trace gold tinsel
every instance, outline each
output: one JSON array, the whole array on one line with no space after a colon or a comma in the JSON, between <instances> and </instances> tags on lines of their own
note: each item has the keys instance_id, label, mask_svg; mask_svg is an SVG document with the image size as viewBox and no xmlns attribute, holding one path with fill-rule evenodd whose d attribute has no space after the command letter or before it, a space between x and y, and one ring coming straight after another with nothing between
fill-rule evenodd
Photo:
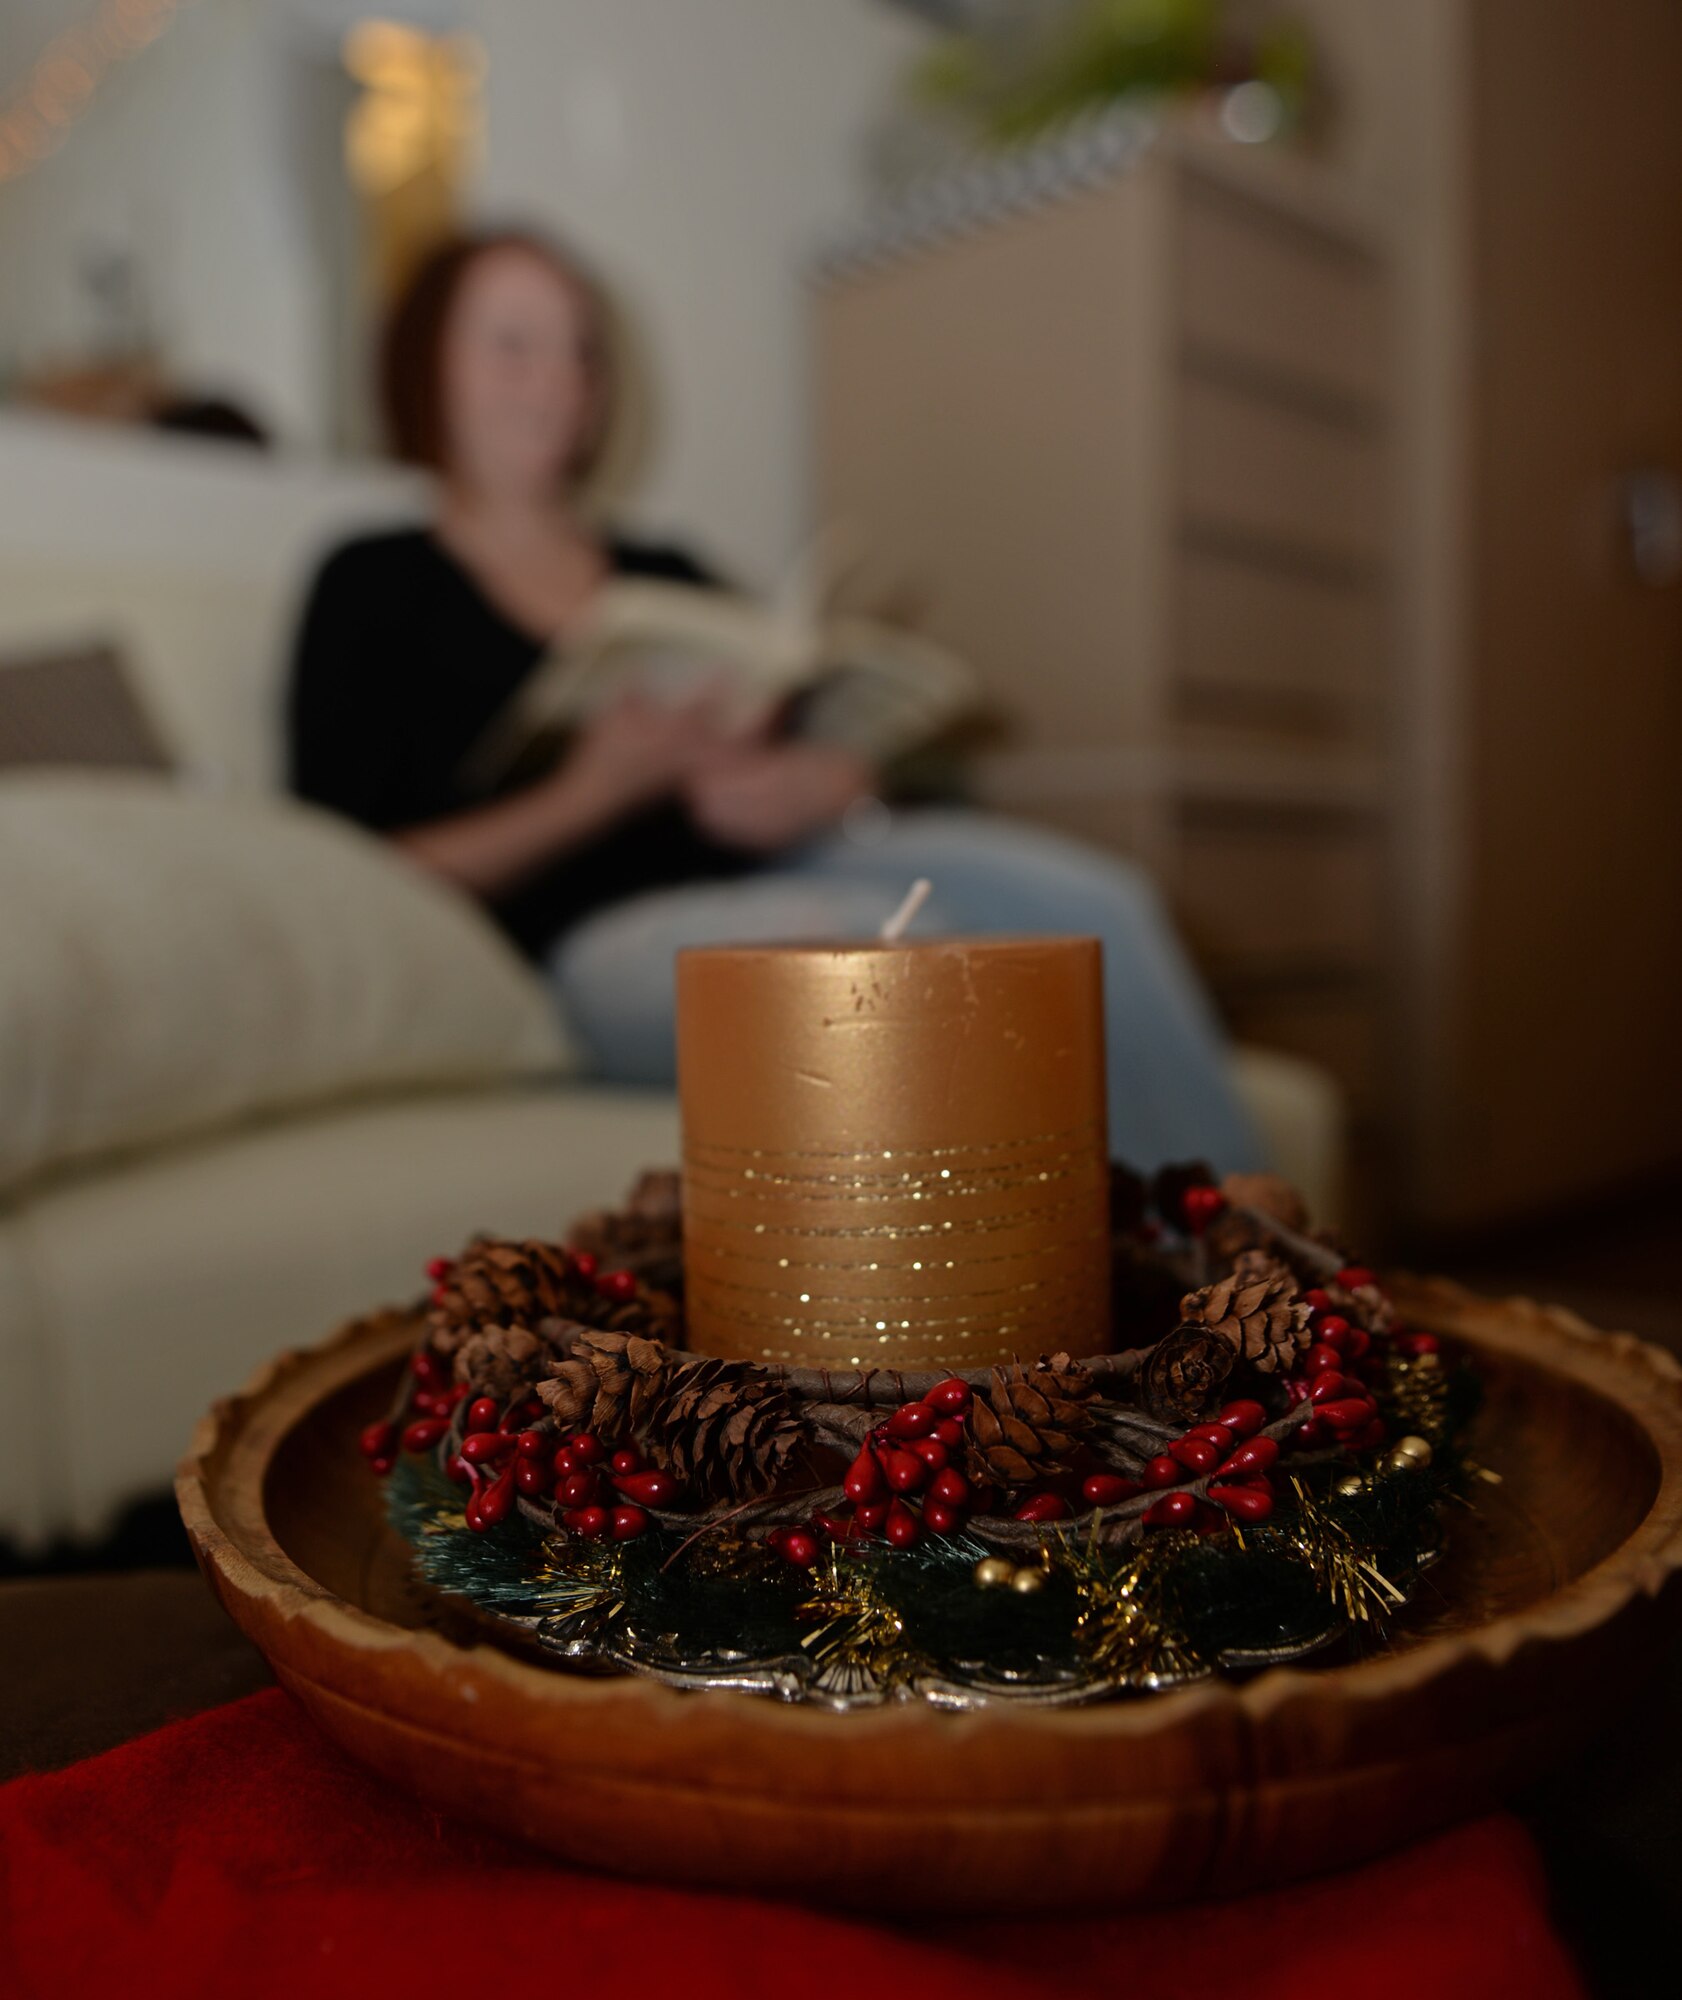
<instances>
[{"instance_id":1,"label":"gold tinsel","mask_svg":"<svg viewBox=\"0 0 1682 2000\"><path fill-rule=\"evenodd\" d=\"M1386 1356L1384 1378L1380 1392L1393 1416L1393 1430L1421 1435L1434 1445L1440 1444L1449 1431L1449 1378L1435 1354L1408 1359L1392 1352Z\"/></svg>"},{"instance_id":2,"label":"gold tinsel","mask_svg":"<svg viewBox=\"0 0 1682 2000\"><path fill-rule=\"evenodd\" d=\"M1285 1542L1309 1566L1322 1590L1351 1625L1362 1624L1378 1632L1387 1614L1405 1603L1405 1595L1382 1573L1370 1555L1308 1490L1299 1478L1290 1480L1298 1501L1296 1512L1279 1520L1279 1531Z\"/></svg>"},{"instance_id":3,"label":"gold tinsel","mask_svg":"<svg viewBox=\"0 0 1682 2000\"><path fill-rule=\"evenodd\" d=\"M1173 1628L1164 1602L1169 1564L1164 1559L1185 1542L1182 1535L1162 1532L1131 1546L1119 1558L1105 1551L1094 1534L1084 1545L1065 1545L1056 1563L1074 1578L1080 1607L1075 1626L1076 1643L1098 1671L1117 1685L1150 1689L1201 1675L1208 1667Z\"/></svg>"},{"instance_id":4,"label":"gold tinsel","mask_svg":"<svg viewBox=\"0 0 1682 2000\"><path fill-rule=\"evenodd\" d=\"M856 1688L872 1684L887 1690L907 1682L923 1663L906 1640L903 1616L882 1595L872 1562L846 1557L839 1548L832 1548L811 1573L812 1595L797 1608L796 1617L815 1626L800 1642L823 1680Z\"/></svg>"}]
</instances>

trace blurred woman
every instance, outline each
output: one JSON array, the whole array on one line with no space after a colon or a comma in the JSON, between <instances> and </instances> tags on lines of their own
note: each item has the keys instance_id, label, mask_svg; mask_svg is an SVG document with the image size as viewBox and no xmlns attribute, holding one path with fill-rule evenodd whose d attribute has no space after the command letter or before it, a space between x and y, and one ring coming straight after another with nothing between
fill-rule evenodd
<instances>
[{"instance_id":1,"label":"blurred woman","mask_svg":"<svg viewBox=\"0 0 1682 2000\"><path fill-rule=\"evenodd\" d=\"M672 704L631 693L576 733L548 776L486 793L462 771L470 749L549 649L584 627L598 593L616 575L715 584L711 571L686 552L601 531L579 500L612 435L616 386L603 298L578 264L537 236L503 232L449 244L430 257L395 314L384 346L382 383L387 421L398 453L438 475L431 522L350 542L330 556L314 581L298 638L290 711L293 785L299 793L387 835L415 861L480 899L548 973L599 1074L616 1081L668 1084L674 1075L673 956L684 944L874 935L916 875L934 882L918 931L1094 933L1104 942L1112 1151L1140 1167L1200 1156L1226 1171L1259 1165L1259 1149L1229 1082L1216 1022L1144 875L1124 862L1046 832L965 810L895 808L877 799L878 772L840 747L732 725L721 688Z\"/></svg>"}]
</instances>

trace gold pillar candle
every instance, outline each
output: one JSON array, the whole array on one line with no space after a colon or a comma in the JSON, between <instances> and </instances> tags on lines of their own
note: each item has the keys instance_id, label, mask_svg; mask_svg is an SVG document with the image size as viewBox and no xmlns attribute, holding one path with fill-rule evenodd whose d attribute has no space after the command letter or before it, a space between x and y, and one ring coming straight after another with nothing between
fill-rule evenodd
<instances>
[{"instance_id":1,"label":"gold pillar candle","mask_svg":"<svg viewBox=\"0 0 1682 2000\"><path fill-rule=\"evenodd\" d=\"M1058 1350L1093 1352L1109 1346L1109 1233L1100 944L1094 938L1022 938L686 949L678 958L678 1062L683 1121L684 1252L689 1345L706 1354L816 1366L967 1367Z\"/></svg>"}]
</instances>

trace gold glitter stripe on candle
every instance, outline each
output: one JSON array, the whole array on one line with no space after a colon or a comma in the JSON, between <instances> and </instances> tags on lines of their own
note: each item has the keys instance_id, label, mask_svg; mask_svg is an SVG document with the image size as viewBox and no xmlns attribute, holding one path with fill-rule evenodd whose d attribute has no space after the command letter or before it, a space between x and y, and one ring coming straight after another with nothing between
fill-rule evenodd
<instances>
[{"instance_id":1,"label":"gold glitter stripe on candle","mask_svg":"<svg viewBox=\"0 0 1682 2000\"><path fill-rule=\"evenodd\" d=\"M1010 1193L1035 1186L1076 1179L1090 1184L1095 1176L1084 1166L1010 1174L980 1174L952 1177L950 1169L922 1180L909 1176L896 1177L892 1182L827 1176L804 1178L750 1170L743 1176L751 1185L722 1184L686 1174L686 1185L733 1200L763 1199L768 1190L785 1199L808 1203L935 1200L991 1193Z\"/></svg>"},{"instance_id":2,"label":"gold glitter stripe on candle","mask_svg":"<svg viewBox=\"0 0 1682 2000\"><path fill-rule=\"evenodd\" d=\"M798 1269L815 1272L871 1272L895 1267L880 1260L835 1260L802 1254L797 1260L743 1248L732 1250L732 1262L743 1264L758 1264L774 1270ZM967 1252L961 1259L913 1259L902 1268L912 1271L969 1269L995 1263L1021 1264L1021 1250L1014 1249L998 1252ZM1052 1256L1068 1255L1089 1246L1095 1239L1108 1234L1107 1230L1088 1229L1073 1237L1047 1239L1045 1249Z\"/></svg>"},{"instance_id":3,"label":"gold glitter stripe on candle","mask_svg":"<svg viewBox=\"0 0 1682 2000\"><path fill-rule=\"evenodd\" d=\"M879 1159L949 1158L1005 1151L1020 1151L1047 1144L1090 1140L1101 1129L1097 1121L1086 1121L1079 1125L996 1141L980 1141L952 1146L905 1146L857 1151L836 1151L827 1149L740 1147L713 1141L693 1141L688 1148L691 1154L715 1153L734 1158L816 1159L843 1163Z\"/></svg>"},{"instance_id":4,"label":"gold glitter stripe on candle","mask_svg":"<svg viewBox=\"0 0 1682 2000\"><path fill-rule=\"evenodd\" d=\"M845 1238L878 1238L891 1241L923 1236L958 1239L1007 1231L1026 1224L1047 1224L1087 1208L1087 1202L1069 1198L1037 1207L975 1217L946 1218L939 1221L859 1224L767 1223L696 1207L692 1212L696 1221L705 1223L710 1230L784 1237L799 1241Z\"/></svg>"},{"instance_id":5,"label":"gold glitter stripe on candle","mask_svg":"<svg viewBox=\"0 0 1682 2000\"><path fill-rule=\"evenodd\" d=\"M959 1291L879 1293L769 1293L761 1286L707 1274L703 1281L708 1294L731 1290L770 1302L785 1301L805 1306L833 1306L877 1310L927 1305L961 1299L975 1301L1029 1294L1048 1295L1056 1289L1085 1288L1085 1280L1078 1275L1027 1279L1012 1285L985 1288L972 1286Z\"/></svg>"}]
</instances>

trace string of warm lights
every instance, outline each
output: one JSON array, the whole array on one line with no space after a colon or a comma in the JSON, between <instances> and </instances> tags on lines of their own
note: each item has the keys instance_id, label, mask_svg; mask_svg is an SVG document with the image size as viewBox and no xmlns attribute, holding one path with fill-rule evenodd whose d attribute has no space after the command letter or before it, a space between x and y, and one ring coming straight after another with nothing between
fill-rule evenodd
<instances>
[{"instance_id":1,"label":"string of warm lights","mask_svg":"<svg viewBox=\"0 0 1682 2000\"><path fill-rule=\"evenodd\" d=\"M20 176L56 150L111 70L134 57L161 36L190 0L99 0L89 19L57 33L37 59L20 89L0 102L0 184Z\"/></svg>"}]
</instances>

